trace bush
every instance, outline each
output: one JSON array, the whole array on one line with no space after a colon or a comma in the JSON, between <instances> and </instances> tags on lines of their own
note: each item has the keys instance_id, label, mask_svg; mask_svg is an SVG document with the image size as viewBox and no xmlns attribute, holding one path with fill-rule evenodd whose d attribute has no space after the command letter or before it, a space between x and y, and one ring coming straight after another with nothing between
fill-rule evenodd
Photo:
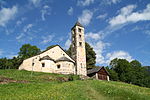
<instances>
[{"instance_id":1,"label":"bush","mask_svg":"<svg viewBox=\"0 0 150 100\"><path fill-rule=\"evenodd\" d=\"M70 74L68 78L69 78L69 81L80 80L81 80L79 76L80 75L76 75Z\"/></svg>"}]
</instances>

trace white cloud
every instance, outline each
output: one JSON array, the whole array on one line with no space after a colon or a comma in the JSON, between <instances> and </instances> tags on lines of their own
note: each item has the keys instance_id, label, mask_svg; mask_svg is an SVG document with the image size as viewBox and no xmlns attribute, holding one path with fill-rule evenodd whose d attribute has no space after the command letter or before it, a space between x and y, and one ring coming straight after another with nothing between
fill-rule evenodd
<instances>
[{"instance_id":1,"label":"white cloud","mask_svg":"<svg viewBox=\"0 0 150 100\"><path fill-rule=\"evenodd\" d=\"M122 1L120 0L103 0L102 3L105 4L111 5L112 4L116 4Z\"/></svg>"},{"instance_id":2,"label":"white cloud","mask_svg":"<svg viewBox=\"0 0 150 100\"><path fill-rule=\"evenodd\" d=\"M3 53L3 50L1 48L0 51L0 57Z\"/></svg>"},{"instance_id":3,"label":"white cloud","mask_svg":"<svg viewBox=\"0 0 150 100\"><path fill-rule=\"evenodd\" d=\"M24 20L25 22L26 18L24 16L23 19L22 17L20 21L19 19L16 23L17 27L18 26L23 23Z\"/></svg>"},{"instance_id":4,"label":"white cloud","mask_svg":"<svg viewBox=\"0 0 150 100\"><path fill-rule=\"evenodd\" d=\"M27 33L25 32L29 31L30 31L30 30L33 26L33 24L29 24L27 25L23 28L23 32Z\"/></svg>"},{"instance_id":5,"label":"white cloud","mask_svg":"<svg viewBox=\"0 0 150 100\"><path fill-rule=\"evenodd\" d=\"M105 64L105 58L103 54L104 53L106 48L111 45L109 44L111 43L106 43L101 40L102 39L101 34L102 33L96 33L90 32L86 34L85 33L85 38L88 43L92 46L96 54L96 63L99 64Z\"/></svg>"},{"instance_id":6,"label":"white cloud","mask_svg":"<svg viewBox=\"0 0 150 100\"><path fill-rule=\"evenodd\" d=\"M52 41L54 37L53 35L49 35L47 36L43 36L42 39L43 39L41 43L45 44Z\"/></svg>"},{"instance_id":7,"label":"white cloud","mask_svg":"<svg viewBox=\"0 0 150 100\"><path fill-rule=\"evenodd\" d=\"M101 37L99 33L96 33L90 32L86 34L85 33L85 37L88 41L88 39L92 40L91 39L97 40L102 38Z\"/></svg>"},{"instance_id":8,"label":"white cloud","mask_svg":"<svg viewBox=\"0 0 150 100\"><path fill-rule=\"evenodd\" d=\"M121 1L122 0L109 0L114 4L115 4Z\"/></svg>"},{"instance_id":9,"label":"white cloud","mask_svg":"<svg viewBox=\"0 0 150 100\"><path fill-rule=\"evenodd\" d=\"M129 61L132 61L133 60L131 55L127 52L123 51L115 51L111 53L107 53L106 57L107 59L106 63L109 64L111 60L116 59L114 58L125 59Z\"/></svg>"},{"instance_id":10,"label":"white cloud","mask_svg":"<svg viewBox=\"0 0 150 100\"><path fill-rule=\"evenodd\" d=\"M89 10L83 10L82 13L82 15L78 17L78 21L83 25L87 26L91 21L93 14L94 13Z\"/></svg>"},{"instance_id":11,"label":"white cloud","mask_svg":"<svg viewBox=\"0 0 150 100\"><path fill-rule=\"evenodd\" d=\"M0 26L5 26L10 20L14 19L15 15L16 15L18 10L17 6L13 6L12 8L2 8L0 11Z\"/></svg>"},{"instance_id":12,"label":"white cloud","mask_svg":"<svg viewBox=\"0 0 150 100\"><path fill-rule=\"evenodd\" d=\"M78 6L87 6L95 2L93 1L95 0L78 0L77 3Z\"/></svg>"},{"instance_id":13,"label":"white cloud","mask_svg":"<svg viewBox=\"0 0 150 100\"><path fill-rule=\"evenodd\" d=\"M136 5L128 5L128 6L121 8L120 13L122 15L126 16L132 13L133 11L136 7Z\"/></svg>"},{"instance_id":14,"label":"white cloud","mask_svg":"<svg viewBox=\"0 0 150 100\"><path fill-rule=\"evenodd\" d=\"M29 2L31 2L35 7L36 5L36 7L40 4L41 0L29 0Z\"/></svg>"},{"instance_id":15,"label":"white cloud","mask_svg":"<svg viewBox=\"0 0 150 100\"><path fill-rule=\"evenodd\" d=\"M146 30L145 33L150 36L150 30Z\"/></svg>"},{"instance_id":16,"label":"white cloud","mask_svg":"<svg viewBox=\"0 0 150 100\"><path fill-rule=\"evenodd\" d=\"M24 26L22 32L23 33L20 33L17 37L16 35L16 40L19 42L28 42L26 41L31 40L34 39L32 38L36 36L34 35L35 36L32 35L33 31L31 30L34 25L32 24L28 24ZM31 33L31 31L32 31L32 32Z\"/></svg>"},{"instance_id":17,"label":"white cloud","mask_svg":"<svg viewBox=\"0 0 150 100\"><path fill-rule=\"evenodd\" d=\"M19 19L16 23L16 25L20 25L22 23Z\"/></svg>"},{"instance_id":18,"label":"white cloud","mask_svg":"<svg viewBox=\"0 0 150 100\"><path fill-rule=\"evenodd\" d=\"M93 47L95 52L96 52L96 63L99 64L105 64L106 62L105 63L105 58L103 54L106 48L106 47L110 46L110 43L105 43L102 41L97 41L99 42L91 43L90 43L92 47Z\"/></svg>"},{"instance_id":19,"label":"white cloud","mask_svg":"<svg viewBox=\"0 0 150 100\"><path fill-rule=\"evenodd\" d=\"M49 6L47 5L43 6L43 9L41 11L41 16L43 21L45 21L45 17L46 15L50 15L51 13L51 11L49 10L51 10Z\"/></svg>"},{"instance_id":20,"label":"white cloud","mask_svg":"<svg viewBox=\"0 0 150 100\"><path fill-rule=\"evenodd\" d=\"M26 34L22 33L20 35L16 37L16 38L19 42L21 38L25 36L25 35Z\"/></svg>"},{"instance_id":21,"label":"white cloud","mask_svg":"<svg viewBox=\"0 0 150 100\"><path fill-rule=\"evenodd\" d=\"M142 27L135 26L135 27L130 30L132 31L142 30Z\"/></svg>"},{"instance_id":22,"label":"white cloud","mask_svg":"<svg viewBox=\"0 0 150 100\"><path fill-rule=\"evenodd\" d=\"M103 19L107 17L107 13L105 13L105 14L97 16L96 18L99 19Z\"/></svg>"},{"instance_id":23,"label":"white cloud","mask_svg":"<svg viewBox=\"0 0 150 100\"><path fill-rule=\"evenodd\" d=\"M72 15L73 13L73 9L74 8L70 7L67 12L69 14L67 15Z\"/></svg>"},{"instance_id":24,"label":"white cloud","mask_svg":"<svg viewBox=\"0 0 150 100\"><path fill-rule=\"evenodd\" d=\"M125 7L123 7L120 11L119 15L117 15L117 16L112 18L111 20L110 18L109 24L112 26L121 25L122 24L126 24L130 22L134 22L143 21L150 20L150 4L148 4L146 8L147 9L145 9L142 11L133 12L133 11L136 7L136 5L129 5Z\"/></svg>"},{"instance_id":25,"label":"white cloud","mask_svg":"<svg viewBox=\"0 0 150 100\"><path fill-rule=\"evenodd\" d=\"M111 60L115 59L113 58L127 59L129 61L133 60L132 59L132 56L127 52L123 51L119 50L121 51L116 51L109 53L105 54L106 52L106 48L107 48L112 45L109 43L107 43L103 41L103 36L102 38L103 33L99 32L100 33L94 33L90 32L87 34L85 34L86 41L92 46L96 54L96 64L102 65L103 64L109 64Z\"/></svg>"}]
</instances>

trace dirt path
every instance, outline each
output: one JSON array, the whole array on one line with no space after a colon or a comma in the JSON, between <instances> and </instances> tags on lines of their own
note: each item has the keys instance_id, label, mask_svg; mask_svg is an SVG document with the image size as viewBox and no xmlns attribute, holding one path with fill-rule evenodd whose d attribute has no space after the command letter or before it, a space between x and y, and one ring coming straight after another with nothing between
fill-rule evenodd
<instances>
[{"instance_id":1,"label":"dirt path","mask_svg":"<svg viewBox=\"0 0 150 100\"><path fill-rule=\"evenodd\" d=\"M86 92L87 90L87 95L89 99L94 100L111 100L109 98L102 95L93 88L90 86L88 85L90 84L86 84L86 90L87 88Z\"/></svg>"}]
</instances>

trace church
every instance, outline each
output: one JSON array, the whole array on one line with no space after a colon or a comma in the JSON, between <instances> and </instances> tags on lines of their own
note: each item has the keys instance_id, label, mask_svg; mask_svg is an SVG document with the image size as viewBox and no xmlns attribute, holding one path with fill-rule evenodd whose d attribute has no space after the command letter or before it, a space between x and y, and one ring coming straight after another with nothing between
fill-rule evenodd
<instances>
[{"instance_id":1,"label":"church","mask_svg":"<svg viewBox=\"0 0 150 100\"><path fill-rule=\"evenodd\" d=\"M58 45L56 45L52 47L47 50L44 51L37 55L24 60L21 65L20 64L19 70L26 70L30 71L45 72L51 73L68 74L75 74L80 75L87 76L86 63L86 57L85 44L84 31L84 27L78 22L76 22L74 26L71 29L72 38L71 51L71 56L70 56Z\"/></svg>"}]
</instances>

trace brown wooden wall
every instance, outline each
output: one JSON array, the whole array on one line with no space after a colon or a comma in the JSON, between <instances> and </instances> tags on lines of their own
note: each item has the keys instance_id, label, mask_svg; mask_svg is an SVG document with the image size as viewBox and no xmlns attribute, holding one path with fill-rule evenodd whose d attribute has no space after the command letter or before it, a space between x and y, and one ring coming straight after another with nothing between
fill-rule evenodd
<instances>
[{"instance_id":1,"label":"brown wooden wall","mask_svg":"<svg viewBox=\"0 0 150 100\"><path fill-rule=\"evenodd\" d=\"M109 76L105 69L103 68L101 68L100 71L98 71L97 75L98 73L98 79L103 80L107 80L107 76Z\"/></svg>"}]
</instances>

